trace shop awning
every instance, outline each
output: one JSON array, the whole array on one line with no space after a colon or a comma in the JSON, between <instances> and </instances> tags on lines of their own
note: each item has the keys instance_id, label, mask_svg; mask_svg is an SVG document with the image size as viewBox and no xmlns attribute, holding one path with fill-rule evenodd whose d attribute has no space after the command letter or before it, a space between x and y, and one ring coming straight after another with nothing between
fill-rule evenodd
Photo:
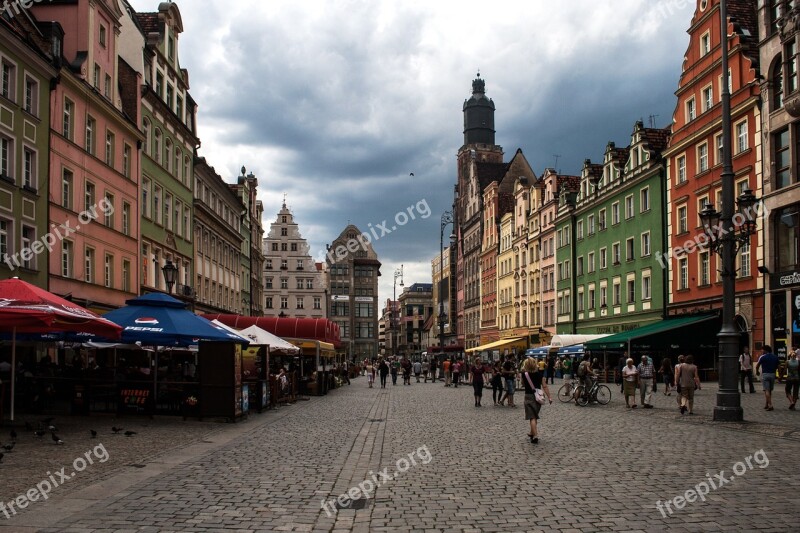
<instances>
[{"instance_id":1,"label":"shop awning","mask_svg":"<svg viewBox=\"0 0 800 533\"><path fill-rule=\"evenodd\" d=\"M549 346L544 346L533 348L526 350L525 355L527 357L544 357L548 356L551 347Z\"/></svg>"},{"instance_id":2,"label":"shop awning","mask_svg":"<svg viewBox=\"0 0 800 533\"><path fill-rule=\"evenodd\" d=\"M666 319L638 328L605 337L601 339L586 342L585 345L586 350L614 350L627 349L632 341L665 333L681 329L719 318L715 313L711 315L697 315Z\"/></svg>"},{"instance_id":3,"label":"shop awning","mask_svg":"<svg viewBox=\"0 0 800 533\"><path fill-rule=\"evenodd\" d=\"M467 353L479 352L481 351L497 349L527 339L524 337L517 337L515 338L501 339L501 340L490 343L466 350Z\"/></svg>"},{"instance_id":4,"label":"shop awning","mask_svg":"<svg viewBox=\"0 0 800 533\"><path fill-rule=\"evenodd\" d=\"M566 346L558 349L557 355L561 357L566 356L577 356L585 354L585 348L583 344L576 344L578 345Z\"/></svg>"},{"instance_id":5,"label":"shop awning","mask_svg":"<svg viewBox=\"0 0 800 533\"><path fill-rule=\"evenodd\" d=\"M330 358L335 357L335 348L333 344L321 341L313 341L297 339L285 339L304 351L305 354L309 355L316 354L317 347L319 346L320 356Z\"/></svg>"}]
</instances>

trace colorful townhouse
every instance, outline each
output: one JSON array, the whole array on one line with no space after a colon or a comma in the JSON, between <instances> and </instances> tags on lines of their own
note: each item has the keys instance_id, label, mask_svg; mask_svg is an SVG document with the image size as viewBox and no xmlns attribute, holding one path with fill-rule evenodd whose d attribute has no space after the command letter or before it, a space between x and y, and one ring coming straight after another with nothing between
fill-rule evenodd
<instances>
[{"instance_id":1,"label":"colorful townhouse","mask_svg":"<svg viewBox=\"0 0 800 533\"><path fill-rule=\"evenodd\" d=\"M663 154L667 167L668 240L665 254L670 266L668 314L672 316L720 310L722 305L721 260L705 243L708 239L699 214L711 203L717 211L721 210L722 133L721 94L725 77L721 71L721 45L719 0L699 0L688 32L690 36L679 84L670 140ZM727 28L729 71L729 88L731 96L732 150L734 177L734 196L738 198L748 188L758 198L763 197L762 150L762 78L759 68L756 2L749 0L727 0L729 20ZM741 347L749 347L753 354L764 342L764 279L758 269L762 262L762 220L758 218L758 232L738 249L736 260L736 296L735 323L741 334ZM788 139L776 139L781 143L786 142L785 148L771 147L781 159L791 152ZM774 180L779 173L774 166L769 174ZM780 164L790 166L789 158Z\"/></svg>"},{"instance_id":2,"label":"colorful townhouse","mask_svg":"<svg viewBox=\"0 0 800 533\"><path fill-rule=\"evenodd\" d=\"M37 3L29 10L38 20L58 22L46 26L46 37L60 47L60 68L50 95L50 178L48 215L50 226L69 226L75 230L61 238L49 257L49 291L64 296L71 296L76 303L100 313L124 305L125 300L138 295L140 232L137 209L141 171L139 150L145 138L139 129L140 101L135 91L121 90L120 73L125 70L117 49L123 14L116 0L78 0L70 3ZM128 83L142 84L140 76L131 76Z\"/></svg>"},{"instance_id":3,"label":"colorful townhouse","mask_svg":"<svg viewBox=\"0 0 800 533\"><path fill-rule=\"evenodd\" d=\"M661 156L669 137L669 130L644 127L640 120L634 126L629 147L619 148L612 142L607 144L601 165L587 159L584 163L574 203L561 202L556 231L558 333L591 335L612 334L633 330L664 319L668 262L658 262L666 243L665 168Z\"/></svg>"},{"instance_id":4,"label":"colorful townhouse","mask_svg":"<svg viewBox=\"0 0 800 533\"><path fill-rule=\"evenodd\" d=\"M43 288L48 288L48 247L56 246L55 235L48 236L48 199L50 188L48 176L50 166L49 143L51 118L50 83L57 75L57 65L61 57L58 50L53 50L52 43L40 34L37 21L30 17L22 15L13 17L0 17L0 65L2 69L2 83L0 87L0 278L16 277Z\"/></svg>"}]
</instances>

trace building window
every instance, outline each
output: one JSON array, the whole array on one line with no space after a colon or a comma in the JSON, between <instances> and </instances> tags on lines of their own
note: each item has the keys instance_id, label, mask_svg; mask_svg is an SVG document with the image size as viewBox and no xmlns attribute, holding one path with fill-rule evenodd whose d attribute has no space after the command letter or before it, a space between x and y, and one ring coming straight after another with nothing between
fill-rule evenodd
<instances>
[{"instance_id":1,"label":"building window","mask_svg":"<svg viewBox=\"0 0 800 533\"><path fill-rule=\"evenodd\" d=\"M147 218L150 218L150 207L149 202L151 182L148 178L143 178L142 183L142 199L141 203L142 215Z\"/></svg>"},{"instance_id":2,"label":"building window","mask_svg":"<svg viewBox=\"0 0 800 533\"><path fill-rule=\"evenodd\" d=\"M649 230L641 235L641 253L643 257L648 257L651 253L651 241L650 237L651 237Z\"/></svg>"},{"instance_id":3,"label":"building window","mask_svg":"<svg viewBox=\"0 0 800 533\"><path fill-rule=\"evenodd\" d=\"M266 302L265 307L268 309L272 309L273 307L273 298L271 297L266 297Z\"/></svg>"},{"instance_id":4,"label":"building window","mask_svg":"<svg viewBox=\"0 0 800 533\"><path fill-rule=\"evenodd\" d=\"M114 275L113 270L113 266L114 260L113 255L109 254L105 254L104 271L104 283L105 287L109 288L113 288L114 285L113 280Z\"/></svg>"},{"instance_id":5,"label":"building window","mask_svg":"<svg viewBox=\"0 0 800 533\"><path fill-rule=\"evenodd\" d=\"M172 109L173 103L173 99L174 89L172 85L171 84L167 84L165 100L168 108Z\"/></svg>"},{"instance_id":6,"label":"building window","mask_svg":"<svg viewBox=\"0 0 800 533\"><path fill-rule=\"evenodd\" d=\"M319 297L314 297L313 301L314 303L314 309L317 310L321 309L321 298Z\"/></svg>"},{"instance_id":7,"label":"building window","mask_svg":"<svg viewBox=\"0 0 800 533\"><path fill-rule=\"evenodd\" d=\"M776 188L782 188L791 184L789 137L789 132L788 128L776 133L773 138L773 143L775 154L774 158L776 171Z\"/></svg>"},{"instance_id":8,"label":"building window","mask_svg":"<svg viewBox=\"0 0 800 533\"><path fill-rule=\"evenodd\" d=\"M625 261L633 261L634 257L633 242L633 237L629 237L625 242Z\"/></svg>"},{"instance_id":9,"label":"building window","mask_svg":"<svg viewBox=\"0 0 800 533\"><path fill-rule=\"evenodd\" d=\"M25 111L33 115L38 116L39 85L37 81L31 78L26 78L25 83L25 100L24 107Z\"/></svg>"},{"instance_id":10,"label":"building window","mask_svg":"<svg viewBox=\"0 0 800 533\"><path fill-rule=\"evenodd\" d=\"M679 282L679 289L682 290L688 289L688 258L684 257L678 260Z\"/></svg>"},{"instance_id":11,"label":"building window","mask_svg":"<svg viewBox=\"0 0 800 533\"><path fill-rule=\"evenodd\" d=\"M798 89L797 59L797 46L795 41L793 38L785 45L784 52L786 63L786 74L785 94L791 94Z\"/></svg>"},{"instance_id":12,"label":"building window","mask_svg":"<svg viewBox=\"0 0 800 533\"><path fill-rule=\"evenodd\" d=\"M154 131L153 139L152 156L156 162L161 163L162 135L161 130L157 127Z\"/></svg>"},{"instance_id":13,"label":"building window","mask_svg":"<svg viewBox=\"0 0 800 533\"><path fill-rule=\"evenodd\" d=\"M723 160L723 149L724 151L723 142L723 136L721 132L715 136L716 153L715 164L721 164Z\"/></svg>"},{"instance_id":14,"label":"building window","mask_svg":"<svg viewBox=\"0 0 800 533\"><path fill-rule=\"evenodd\" d=\"M88 283L94 283L95 257L95 249L87 247L85 251L84 281Z\"/></svg>"},{"instance_id":15,"label":"building window","mask_svg":"<svg viewBox=\"0 0 800 533\"><path fill-rule=\"evenodd\" d=\"M0 258L5 259L7 255L10 251L9 244L9 234L12 233L10 228L11 224L8 220L0 219Z\"/></svg>"},{"instance_id":16,"label":"building window","mask_svg":"<svg viewBox=\"0 0 800 533\"><path fill-rule=\"evenodd\" d=\"M16 85L16 67L5 60L2 60L2 84L1 95L9 100L14 101L15 94L14 93Z\"/></svg>"},{"instance_id":17,"label":"building window","mask_svg":"<svg viewBox=\"0 0 800 533\"><path fill-rule=\"evenodd\" d=\"M748 137L748 124L746 120L735 125L735 130L736 132L737 154L745 151L749 148Z\"/></svg>"},{"instance_id":18,"label":"building window","mask_svg":"<svg viewBox=\"0 0 800 533\"><path fill-rule=\"evenodd\" d=\"M595 219L594 215L589 215L587 218L588 231L588 235L592 236L595 232Z\"/></svg>"},{"instance_id":19,"label":"building window","mask_svg":"<svg viewBox=\"0 0 800 533\"><path fill-rule=\"evenodd\" d=\"M161 204L162 188L158 185L154 185L153 204L153 213L155 217L155 221L159 224L162 224L163 218L161 210Z\"/></svg>"},{"instance_id":20,"label":"building window","mask_svg":"<svg viewBox=\"0 0 800 533\"><path fill-rule=\"evenodd\" d=\"M633 197L634 196L630 195L625 197L625 213L626 219L631 219L634 215L634 202Z\"/></svg>"},{"instance_id":21,"label":"building window","mask_svg":"<svg viewBox=\"0 0 800 533\"><path fill-rule=\"evenodd\" d=\"M22 225L22 239L21 243L22 247L22 251L27 250L31 250L31 246L36 239L36 232L35 228ZM37 269L35 260L36 254L29 253L28 254L22 253L22 267L31 270ZM0 253L0 257L2 257L4 253Z\"/></svg>"},{"instance_id":22,"label":"building window","mask_svg":"<svg viewBox=\"0 0 800 533\"><path fill-rule=\"evenodd\" d=\"M313 280L311 279L306 279L305 288L309 290L313 289Z\"/></svg>"},{"instance_id":23,"label":"building window","mask_svg":"<svg viewBox=\"0 0 800 533\"><path fill-rule=\"evenodd\" d=\"M677 208L677 218L678 234L686 233L688 230L687 205L682 205Z\"/></svg>"},{"instance_id":24,"label":"building window","mask_svg":"<svg viewBox=\"0 0 800 533\"><path fill-rule=\"evenodd\" d=\"M36 163L36 153L27 147L24 149L23 160L23 186L32 189L36 189L37 185L36 178L37 174Z\"/></svg>"},{"instance_id":25,"label":"building window","mask_svg":"<svg viewBox=\"0 0 800 533\"><path fill-rule=\"evenodd\" d=\"M595 253L593 252L589 252L587 258L588 256L588 273L593 273L595 270Z\"/></svg>"},{"instance_id":26,"label":"building window","mask_svg":"<svg viewBox=\"0 0 800 533\"><path fill-rule=\"evenodd\" d=\"M600 303L601 307L607 307L607 287L604 286L600 288Z\"/></svg>"},{"instance_id":27,"label":"building window","mask_svg":"<svg viewBox=\"0 0 800 533\"><path fill-rule=\"evenodd\" d=\"M640 212L645 212L650 210L650 202L649 187L644 187L640 192Z\"/></svg>"},{"instance_id":28,"label":"building window","mask_svg":"<svg viewBox=\"0 0 800 533\"><path fill-rule=\"evenodd\" d=\"M294 252L298 251L298 247L297 243L291 243L290 249Z\"/></svg>"},{"instance_id":29,"label":"building window","mask_svg":"<svg viewBox=\"0 0 800 533\"><path fill-rule=\"evenodd\" d=\"M642 281L642 300L650 300L652 297L652 282L651 275L648 273L643 274Z\"/></svg>"},{"instance_id":30,"label":"building window","mask_svg":"<svg viewBox=\"0 0 800 533\"><path fill-rule=\"evenodd\" d=\"M272 243L271 247L272 251L278 251L278 243Z\"/></svg>"},{"instance_id":31,"label":"building window","mask_svg":"<svg viewBox=\"0 0 800 533\"><path fill-rule=\"evenodd\" d=\"M299 309L304 309L304 297L300 296L301 297L296 297L296 308Z\"/></svg>"},{"instance_id":32,"label":"building window","mask_svg":"<svg viewBox=\"0 0 800 533\"><path fill-rule=\"evenodd\" d=\"M104 49L106 46L106 28L102 23L99 27L99 43Z\"/></svg>"},{"instance_id":33,"label":"building window","mask_svg":"<svg viewBox=\"0 0 800 533\"><path fill-rule=\"evenodd\" d=\"M287 244L288 243L281 243L281 251L288 251Z\"/></svg>"},{"instance_id":34,"label":"building window","mask_svg":"<svg viewBox=\"0 0 800 533\"><path fill-rule=\"evenodd\" d=\"M702 90L702 94L703 110L705 112L710 110L713 106L713 88L710 84Z\"/></svg>"},{"instance_id":35,"label":"building window","mask_svg":"<svg viewBox=\"0 0 800 533\"><path fill-rule=\"evenodd\" d=\"M268 289L273 289L273 279L272 277L268 277L266 278L265 279L265 288Z\"/></svg>"},{"instance_id":36,"label":"building window","mask_svg":"<svg viewBox=\"0 0 800 533\"><path fill-rule=\"evenodd\" d=\"M607 267L607 248L604 247L599 250L599 255L600 269L606 269Z\"/></svg>"},{"instance_id":37,"label":"building window","mask_svg":"<svg viewBox=\"0 0 800 533\"><path fill-rule=\"evenodd\" d=\"M612 261L614 265L616 265L620 264L621 260L621 256L620 243L617 242L612 245Z\"/></svg>"},{"instance_id":38,"label":"building window","mask_svg":"<svg viewBox=\"0 0 800 533\"><path fill-rule=\"evenodd\" d=\"M73 127L74 126L73 119L75 108L75 104L65 97L62 122L62 133L64 137L72 141L74 132Z\"/></svg>"},{"instance_id":39,"label":"building window","mask_svg":"<svg viewBox=\"0 0 800 533\"><path fill-rule=\"evenodd\" d=\"M704 143L699 145L697 149L698 165L698 172L704 172L708 170L708 143Z\"/></svg>"},{"instance_id":40,"label":"building window","mask_svg":"<svg viewBox=\"0 0 800 533\"><path fill-rule=\"evenodd\" d=\"M576 225L577 231L577 239L583 239L584 235L584 227L583 220L579 220Z\"/></svg>"},{"instance_id":41,"label":"building window","mask_svg":"<svg viewBox=\"0 0 800 533\"><path fill-rule=\"evenodd\" d=\"M288 278L281 278L281 289L288 289Z\"/></svg>"},{"instance_id":42,"label":"building window","mask_svg":"<svg viewBox=\"0 0 800 533\"><path fill-rule=\"evenodd\" d=\"M67 169L63 169L62 176L62 195L61 204L65 209L72 210L72 197L73 175L72 171Z\"/></svg>"},{"instance_id":43,"label":"building window","mask_svg":"<svg viewBox=\"0 0 800 533\"><path fill-rule=\"evenodd\" d=\"M288 297L281 297L281 301L280 308L283 309L288 309Z\"/></svg>"},{"instance_id":44,"label":"building window","mask_svg":"<svg viewBox=\"0 0 800 533\"><path fill-rule=\"evenodd\" d=\"M751 277L751 250L750 243L748 242L743 244L739 251L738 255L739 263L738 273L739 277Z\"/></svg>"},{"instance_id":45,"label":"building window","mask_svg":"<svg viewBox=\"0 0 800 533\"><path fill-rule=\"evenodd\" d=\"M288 236L288 229L284 227L282 227L281 230L281 236Z\"/></svg>"},{"instance_id":46,"label":"building window","mask_svg":"<svg viewBox=\"0 0 800 533\"><path fill-rule=\"evenodd\" d=\"M159 72L157 72L156 77L156 88L155 86L156 94L160 97L158 98L163 98L163 94L164 80L163 74Z\"/></svg>"},{"instance_id":47,"label":"building window","mask_svg":"<svg viewBox=\"0 0 800 533\"><path fill-rule=\"evenodd\" d=\"M74 246L73 241L65 240L62 241L61 260L61 273L62 277L69 278L73 278L73 272Z\"/></svg>"},{"instance_id":48,"label":"building window","mask_svg":"<svg viewBox=\"0 0 800 533\"><path fill-rule=\"evenodd\" d=\"M677 159L677 180L678 184L684 183L687 181L686 166L686 156L679 156Z\"/></svg>"},{"instance_id":49,"label":"building window","mask_svg":"<svg viewBox=\"0 0 800 533\"><path fill-rule=\"evenodd\" d=\"M620 283L615 281L612 288L612 306L619 306L621 303L621 288Z\"/></svg>"},{"instance_id":50,"label":"building window","mask_svg":"<svg viewBox=\"0 0 800 533\"><path fill-rule=\"evenodd\" d=\"M772 112L783 107L783 67L781 55L778 55L772 70L772 81L771 85L772 93Z\"/></svg>"},{"instance_id":51,"label":"building window","mask_svg":"<svg viewBox=\"0 0 800 533\"><path fill-rule=\"evenodd\" d=\"M112 80L110 75L106 74L105 76L104 83L104 94L106 98L111 99L112 85Z\"/></svg>"},{"instance_id":52,"label":"building window","mask_svg":"<svg viewBox=\"0 0 800 533\"><path fill-rule=\"evenodd\" d=\"M114 197L111 193L106 193L105 198L106 208L104 212L104 222L107 227L114 229Z\"/></svg>"},{"instance_id":53,"label":"building window","mask_svg":"<svg viewBox=\"0 0 800 533\"><path fill-rule=\"evenodd\" d=\"M620 223L620 207L619 202L614 202L612 205L612 225L615 225Z\"/></svg>"},{"instance_id":54,"label":"building window","mask_svg":"<svg viewBox=\"0 0 800 533\"><path fill-rule=\"evenodd\" d=\"M584 265L584 259L582 256L577 258L576 267L576 274L577 276L581 276L583 275ZM534 290L530 292L534 293Z\"/></svg>"},{"instance_id":55,"label":"building window","mask_svg":"<svg viewBox=\"0 0 800 533\"><path fill-rule=\"evenodd\" d=\"M635 280L630 278L627 282L627 304L631 304L635 302Z\"/></svg>"},{"instance_id":56,"label":"building window","mask_svg":"<svg viewBox=\"0 0 800 533\"><path fill-rule=\"evenodd\" d=\"M131 235L130 228L131 210L131 206L128 202L123 202L122 221L122 230L123 234L127 235Z\"/></svg>"},{"instance_id":57,"label":"building window","mask_svg":"<svg viewBox=\"0 0 800 533\"><path fill-rule=\"evenodd\" d=\"M86 128L85 141L85 149L89 154L94 155L95 153L95 142L96 120L90 116L87 116Z\"/></svg>"},{"instance_id":58,"label":"building window","mask_svg":"<svg viewBox=\"0 0 800 533\"><path fill-rule=\"evenodd\" d=\"M711 49L711 45L710 32L706 31L700 38L700 56L704 56L709 53L710 53Z\"/></svg>"},{"instance_id":59,"label":"building window","mask_svg":"<svg viewBox=\"0 0 800 533\"><path fill-rule=\"evenodd\" d=\"M181 122L185 121L184 120L184 108L183 99L179 95L176 99L176 114Z\"/></svg>"},{"instance_id":60,"label":"building window","mask_svg":"<svg viewBox=\"0 0 800 533\"><path fill-rule=\"evenodd\" d=\"M598 221L599 230L601 230L601 231L606 229L606 210L604 209L599 210ZM569 243L564 243L567 244Z\"/></svg>"},{"instance_id":61,"label":"building window","mask_svg":"<svg viewBox=\"0 0 800 533\"><path fill-rule=\"evenodd\" d=\"M2 175L14 179L13 175L13 167L14 155L13 142L9 139L5 137L0 137L0 175Z\"/></svg>"},{"instance_id":62,"label":"building window","mask_svg":"<svg viewBox=\"0 0 800 533\"><path fill-rule=\"evenodd\" d=\"M131 146L126 143L125 142L123 152L123 166L122 171L124 176L131 179L131 164L132 150Z\"/></svg>"},{"instance_id":63,"label":"building window","mask_svg":"<svg viewBox=\"0 0 800 533\"><path fill-rule=\"evenodd\" d=\"M686 123L693 121L696 117L696 106L694 96L686 101L685 107L686 119Z\"/></svg>"},{"instance_id":64,"label":"building window","mask_svg":"<svg viewBox=\"0 0 800 533\"><path fill-rule=\"evenodd\" d=\"M699 265L700 275L699 286L705 286L710 284L710 255L708 251L703 251L699 253Z\"/></svg>"},{"instance_id":65,"label":"building window","mask_svg":"<svg viewBox=\"0 0 800 533\"><path fill-rule=\"evenodd\" d=\"M106 165L113 168L114 166L115 136L113 132L107 130L106 134L105 153L105 159Z\"/></svg>"},{"instance_id":66,"label":"building window","mask_svg":"<svg viewBox=\"0 0 800 533\"><path fill-rule=\"evenodd\" d=\"M96 199L96 190L95 185L87 180L85 184L85 195L84 210L88 211L95 205Z\"/></svg>"},{"instance_id":67,"label":"building window","mask_svg":"<svg viewBox=\"0 0 800 533\"><path fill-rule=\"evenodd\" d=\"M595 289L591 288L590 288L588 292L588 309L593 311L596 306Z\"/></svg>"},{"instance_id":68,"label":"building window","mask_svg":"<svg viewBox=\"0 0 800 533\"><path fill-rule=\"evenodd\" d=\"M131 292L131 261L124 259L122 265L122 290L125 292Z\"/></svg>"}]
</instances>

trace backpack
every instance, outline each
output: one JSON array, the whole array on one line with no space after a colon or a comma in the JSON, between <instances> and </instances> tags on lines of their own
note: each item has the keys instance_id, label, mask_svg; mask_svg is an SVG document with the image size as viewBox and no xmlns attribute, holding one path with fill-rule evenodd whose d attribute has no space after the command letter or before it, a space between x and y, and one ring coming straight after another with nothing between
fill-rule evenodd
<instances>
[{"instance_id":1,"label":"backpack","mask_svg":"<svg viewBox=\"0 0 800 533\"><path fill-rule=\"evenodd\" d=\"M579 365L578 372L578 376L580 377L584 377L586 374L586 365L582 363Z\"/></svg>"}]
</instances>

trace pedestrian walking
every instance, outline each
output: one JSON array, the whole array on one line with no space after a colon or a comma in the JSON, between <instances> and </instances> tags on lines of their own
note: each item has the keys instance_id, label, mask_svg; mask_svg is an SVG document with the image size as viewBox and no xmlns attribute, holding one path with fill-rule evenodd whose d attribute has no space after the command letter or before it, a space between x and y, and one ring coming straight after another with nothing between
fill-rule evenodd
<instances>
[{"instance_id":1,"label":"pedestrian walking","mask_svg":"<svg viewBox=\"0 0 800 533\"><path fill-rule=\"evenodd\" d=\"M516 371L511 354L507 354L506 359L502 366L502 372L506 389L505 396L501 398L500 405L503 405L504 401L507 400L509 407L515 407L514 401L515 385Z\"/></svg>"},{"instance_id":2,"label":"pedestrian walking","mask_svg":"<svg viewBox=\"0 0 800 533\"><path fill-rule=\"evenodd\" d=\"M685 357L684 362L679 365L678 372L678 378L675 380L680 383L680 411L683 415L688 409L689 415L693 414L693 403L695 390L701 389L697 367L693 362L693 356L690 354Z\"/></svg>"},{"instance_id":3,"label":"pedestrian walking","mask_svg":"<svg viewBox=\"0 0 800 533\"><path fill-rule=\"evenodd\" d=\"M387 377L390 372L389 365L385 360L381 359L379 366L379 372L381 384L381 388L385 388L387 381Z\"/></svg>"},{"instance_id":4,"label":"pedestrian walking","mask_svg":"<svg viewBox=\"0 0 800 533\"><path fill-rule=\"evenodd\" d=\"M422 364L420 361L416 361L413 366L413 370L416 378L416 382L419 383L420 381L420 376L422 372Z\"/></svg>"},{"instance_id":5,"label":"pedestrian walking","mask_svg":"<svg viewBox=\"0 0 800 533\"><path fill-rule=\"evenodd\" d=\"M451 385L451 362L449 359L445 359L442 364L442 369L444 373L445 381L445 386L448 387Z\"/></svg>"},{"instance_id":6,"label":"pedestrian walking","mask_svg":"<svg viewBox=\"0 0 800 533\"><path fill-rule=\"evenodd\" d=\"M456 360L452 367L452 381L454 385L454 388L457 388L459 383L461 373L462 365L461 361Z\"/></svg>"},{"instance_id":7,"label":"pedestrian walking","mask_svg":"<svg viewBox=\"0 0 800 533\"><path fill-rule=\"evenodd\" d=\"M743 353L739 355L741 393L745 393L745 378L747 378L749 385L749 392L754 393L756 392L754 387L753 378L752 359L749 351L749 347L745 346L743 349Z\"/></svg>"},{"instance_id":8,"label":"pedestrian walking","mask_svg":"<svg viewBox=\"0 0 800 533\"><path fill-rule=\"evenodd\" d=\"M572 376L572 361L570 356L565 356L562 362L563 376L566 379L570 379Z\"/></svg>"},{"instance_id":9,"label":"pedestrian walking","mask_svg":"<svg viewBox=\"0 0 800 533\"><path fill-rule=\"evenodd\" d=\"M472 376L472 383L474 391L475 403L475 407L481 407L481 403L484 381L484 369L482 361L478 357L471 369Z\"/></svg>"},{"instance_id":10,"label":"pedestrian walking","mask_svg":"<svg viewBox=\"0 0 800 533\"><path fill-rule=\"evenodd\" d=\"M656 384L656 373L653 365L648 356L642 354L640 365L638 366L640 394L640 401L645 409L649 409L653 408L652 401L653 390Z\"/></svg>"},{"instance_id":11,"label":"pedestrian walking","mask_svg":"<svg viewBox=\"0 0 800 533\"><path fill-rule=\"evenodd\" d=\"M547 367L546 382L551 383L549 384L554 384L555 371L555 367L556 355L549 355L547 362Z\"/></svg>"},{"instance_id":12,"label":"pedestrian walking","mask_svg":"<svg viewBox=\"0 0 800 533\"><path fill-rule=\"evenodd\" d=\"M798 393L800 389L800 363L794 351L790 351L788 355L787 368L787 376L785 390L787 398L790 404L789 407L790 410L795 410L795 406L798 400Z\"/></svg>"},{"instance_id":13,"label":"pedestrian walking","mask_svg":"<svg viewBox=\"0 0 800 533\"><path fill-rule=\"evenodd\" d=\"M503 395L503 383L502 368L500 362L496 361L493 366L491 382L492 387L493 401L495 406L503 404L500 401Z\"/></svg>"},{"instance_id":14,"label":"pedestrian walking","mask_svg":"<svg viewBox=\"0 0 800 533\"><path fill-rule=\"evenodd\" d=\"M667 356L662 361L661 366L659 371L662 375L663 382L665 387L664 395L668 396L671 395L671 389L673 385L674 375L674 369L672 365L671 361Z\"/></svg>"},{"instance_id":15,"label":"pedestrian walking","mask_svg":"<svg viewBox=\"0 0 800 533\"><path fill-rule=\"evenodd\" d=\"M400 363L395 357L393 361L391 362L390 369L391 376L392 378L393 386L396 386L396 383L398 375L400 364Z\"/></svg>"},{"instance_id":16,"label":"pedestrian walking","mask_svg":"<svg viewBox=\"0 0 800 533\"><path fill-rule=\"evenodd\" d=\"M349 368L347 362L344 362L341 367L341 377L343 381L350 385L349 372Z\"/></svg>"},{"instance_id":17,"label":"pedestrian walking","mask_svg":"<svg viewBox=\"0 0 800 533\"><path fill-rule=\"evenodd\" d=\"M555 362L555 377L558 379L562 378L563 374L563 367L562 358L557 358Z\"/></svg>"},{"instance_id":18,"label":"pedestrian walking","mask_svg":"<svg viewBox=\"0 0 800 533\"><path fill-rule=\"evenodd\" d=\"M435 384L436 380L437 368L437 360L435 356L430 362L430 364L431 381ZM426 383L427 381L427 376L426 378Z\"/></svg>"},{"instance_id":19,"label":"pedestrian walking","mask_svg":"<svg viewBox=\"0 0 800 533\"><path fill-rule=\"evenodd\" d=\"M681 403L681 387L679 379L678 380L680 366L685 362L685 355L682 354L678 356L678 361L674 368L674 373L673 382L674 380L677 395L676 399L679 407Z\"/></svg>"},{"instance_id":20,"label":"pedestrian walking","mask_svg":"<svg viewBox=\"0 0 800 533\"><path fill-rule=\"evenodd\" d=\"M774 410L772 399L772 392L774 388L776 377L776 372L780 362L778 356L772 353L772 348L768 345L764 345L762 349L763 353L759 358L756 367L756 371L761 373L762 384L765 395L765 405L764 409L770 411Z\"/></svg>"},{"instance_id":21,"label":"pedestrian walking","mask_svg":"<svg viewBox=\"0 0 800 533\"><path fill-rule=\"evenodd\" d=\"M636 408L637 406L635 399L635 394L639 379L639 370L634 366L634 362L632 358L628 358L626 361L626 366L622 368L623 387L626 407L631 408ZM633 398L633 405L630 404L629 398Z\"/></svg>"},{"instance_id":22,"label":"pedestrian walking","mask_svg":"<svg viewBox=\"0 0 800 533\"><path fill-rule=\"evenodd\" d=\"M536 400L536 391L541 389L546 396L550 404L552 404L552 398L548 387L546 381L543 382L543 376L534 358L527 358L523 364L523 376L522 383L525 390L524 405L525 413L525 417L529 422L530 426L530 430L528 434L531 443L537 444L539 442L538 425L538 421L540 417L541 404Z\"/></svg>"},{"instance_id":23,"label":"pedestrian walking","mask_svg":"<svg viewBox=\"0 0 800 533\"><path fill-rule=\"evenodd\" d=\"M403 357L401 364L401 369L403 377L403 385L411 385L410 378L411 380L412 364L407 357Z\"/></svg>"},{"instance_id":24,"label":"pedestrian walking","mask_svg":"<svg viewBox=\"0 0 800 533\"><path fill-rule=\"evenodd\" d=\"M375 369L374 364L370 361L365 361L365 371L368 378L368 382L369 388L373 388L373 384L375 379Z\"/></svg>"}]
</instances>

